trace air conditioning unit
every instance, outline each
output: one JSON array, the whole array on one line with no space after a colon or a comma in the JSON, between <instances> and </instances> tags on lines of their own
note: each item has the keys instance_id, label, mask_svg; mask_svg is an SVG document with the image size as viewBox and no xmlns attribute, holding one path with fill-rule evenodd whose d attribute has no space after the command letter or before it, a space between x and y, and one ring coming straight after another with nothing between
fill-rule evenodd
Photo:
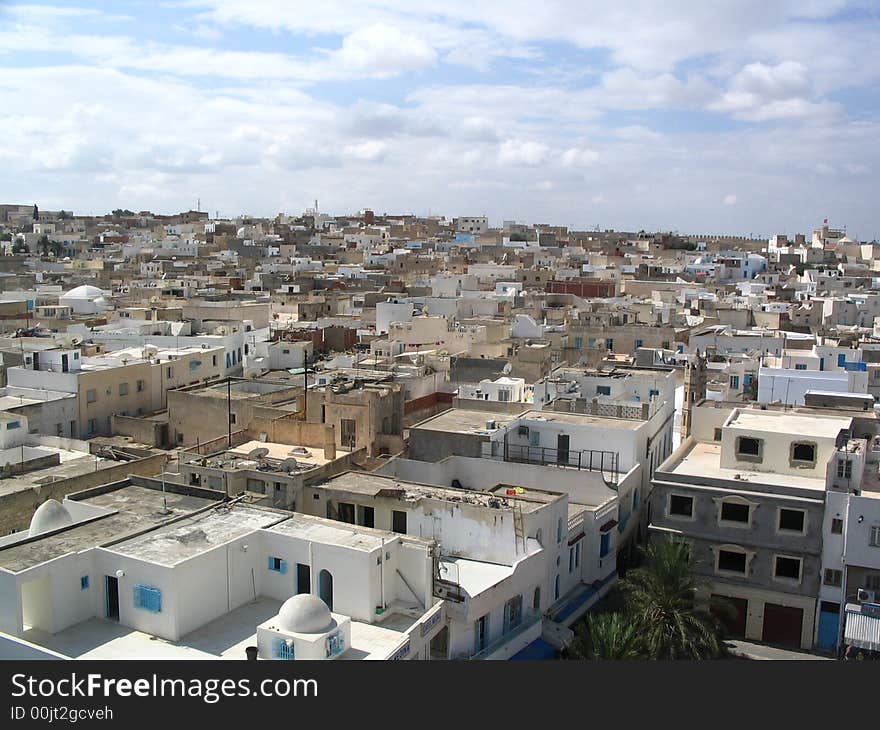
<instances>
[{"instance_id":1,"label":"air conditioning unit","mask_svg":"<svg viewBox=\"0 0 880 730\"><path fill-rule=\"evenodd\" d=\"M857 592L857 599L858 603L862 604L867 603L877 603L877 591L863 588L859 588Z\"/></svg>"}]
</instances>

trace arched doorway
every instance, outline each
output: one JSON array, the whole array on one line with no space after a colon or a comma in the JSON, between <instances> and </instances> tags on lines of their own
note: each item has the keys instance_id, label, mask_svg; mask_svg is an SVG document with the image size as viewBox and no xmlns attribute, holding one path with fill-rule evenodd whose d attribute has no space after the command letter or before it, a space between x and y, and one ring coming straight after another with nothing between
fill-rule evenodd
<instances>
[{"instance_id":1,"label":"arched doorway","mask_svg":"<svg viewBox=\"0 0 880 730\"><path fill-rule=\"evenodd\" d=\"M326 570L321 570L319 574L319 596L324 603L328 606L331 611L333 610L333 578L331 573Z\"/></svg>"}]
</instances>

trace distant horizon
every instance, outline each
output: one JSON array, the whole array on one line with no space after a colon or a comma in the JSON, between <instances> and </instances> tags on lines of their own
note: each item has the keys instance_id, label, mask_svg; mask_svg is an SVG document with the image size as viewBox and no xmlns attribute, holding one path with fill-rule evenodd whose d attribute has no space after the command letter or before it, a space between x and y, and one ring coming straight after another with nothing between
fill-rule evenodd
<instances>
[{"instance_id":1,"label":"distant horizon","mask_svg":"<svg viewBox=\"0 0 880 730\"><path fill-rule=\"evenodd\" d=\"M776 233L809 232L826 217L860 241L880 238L877 172L880 168L880 59L874 51L880 32L880 5L860 0L720 0L710 3L661 4L654 1L547 0L539 8L496 1L328 0L318 5L261 0L172 0L155 4L126 0L109 4L86 0L13 0L0 3L0 131L0 199L43 199L46 209L71 209L81 215L122 207L163 212L186 200L229 218L234 210L258 217L308 208L316 197L330 209L410 210L412 215L486 214L491 220L550 221L574 230L693 231L765 238Z\"/></svg>"},{"instance_id":2,"label":"distant horizon","mask_svg":"<svg viewBox=\"0 0 880 730\"><path fill-rule=\"evenodd\" d=\"M759 240L766 240L775 235L786 235L793 239L795 235L801 234L809 238L814 230L821 228L822 222L807 230L791 232L782 230L766 235L757 233L747 234L723 231L690 231L679 228L667 229L655 229L605 226L586 228L573 228L551 221L530 221L522 219L502 219L501 225L493 225L493 218L488 215L489 229L494 230L502 230L505 221L510 221L517 225L532 226L565 227L571 232L600 232L662 234L669 234L692 237L701 235ZM270 220L282 215L297 218L307 216L306 211L296 213L281 211L267 215L258 215L248 212L216 216L211 211L194 208L182 209L171 212L142 208L136 209L124 206L101 213L90 213L79 212L68 207L42 206L37 203L38 210L69 213L74 217L101 218L111 214L117 209L130 211L136 215L146 212L156 215L171 217L194 213L207 214L209 220L233 220L237 218L249 218ZM383 212L370 208L358 208L356 212L347 212L343 213L322 211L319 206L319 215L326 215L332 218L356 217L364 210L369 210L378 218L413 217L420 219L439 218L452 222L455 218L468 217L480 217L484 214L468 212L450 215L433 212L429 214L399 211L395 212ZM0 202L0 206L31 207L35 204ZM846 231L846 226L839 226L830 221L826 224L830 229ZM870 243L877 239L856 239L852 240Z\"/></svg>"}]
</instances>

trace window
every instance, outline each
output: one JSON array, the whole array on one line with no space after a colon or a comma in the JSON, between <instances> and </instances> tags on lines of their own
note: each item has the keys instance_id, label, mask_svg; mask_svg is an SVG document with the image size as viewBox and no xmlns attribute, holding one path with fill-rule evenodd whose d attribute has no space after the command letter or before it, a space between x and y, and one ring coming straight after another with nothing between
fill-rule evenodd
<instances>
[{"instance_id":1,"label":"window","mask_svg":"<svg viewBox=\"0 0 880 730\"><path fill-rule=\"evenodd\" d=\"M86 391L86 399L87 403L92 403L97 400L96 389L90 389Z\"/></svg>"},{"instance_id":2,"label":"window","mask_svg":"<svg viewBox=\"0 0 880 730\"><path fill-rule=\"evenodd\" d=\"M872 547L880 547L880 525L875 525L871 527L870 533L869 544Z\"/></svg>"},{"instance_id":3,"label":"window","mask_svg":"<svg viewBox=\"0 0 880 730\"><path fill-rule=\"evenodd\" d=\"M659 390L657 389L649 389L649 398L652 397L659 396Z\"/></svg>"},{"instance_id":4,"label":"window","mask_svg":"<svg viewBox=\"0 0 880 730\"><path fill-rule=\"evenodd\" d=\"M540 431L532 429L529 434L529 445L533 447L540 447Z\"/></svg>"},{"instance_id":5,"label":"window","mask_svg":"<svg viewBox=\"0 0 880 730\"><path fill-rule=\"evenodd\" d=\"M540 587L536 587L534 591L533 598L533 607L532 605L533 612L537 613L540 611L540 607L541 591Z\"/></svg>"},{"instance_id":6,"label":"window","mask_svg":"<svg viewBox=\"0 0 880 730\"><path fill-rule=\"evenodd\" d=\"M345 649L345 638L343 632L338 632L327 638L326 655L328 658L342 653Z\"/></svg>"},{"instance_id":7,"label":"window","mask_svg":"<svg viewBox=\"0 0 880 730\"><path fill-rule=\"evenodd\" d=\"M714 431L713 437L714 441L719 442L722 440L722 429L720 428L715 428Z\"/></svg>"},{"instance_id":8,"label":"window","mask_svg":"<svg viewBox=\"0 0 880 730\"><path fill-rule=\"evenodd\" d=\"M721 522L728 522L744 524L748 524L750 520L750 505L731 501L725 501L721 503L720 518Z\"/></svg>"},{"instance_id":9,"label":"window","mask_svg":"<svg viewBox=\"0 0 880 730\"><path fill-rule=\"evenodd\" d=\"M805 518L806 514L804 510L780 508L778 516L778 530L781 531L803 533L805 525Z\"/></svg>"},{"instance_id":10,"label":"window","mask_svg":"<svg viewBox=\"0 0 880 730\"><path fill-rule=\"evenodd\" d=\"M831 534L842 534L843 530L843 520L839 518L833 518L831 524Z\"/></svg>"},{"instance_id":11,"label":"window","mask_svg":"<svg viewBox=\"0 0 880 730\"><path fill-rule=\"evenodd\" d=\"M212 358L212 367L217 367L217 355L213 355Z\"/></svg>"},{"instance_id":12,"label":"window","mask_svg":"<svg viewBox=\"0 0 880 730\"><path fill-rule=\"evenodd\" d=\"M816 444L811 442L795 442L791 444L790 459L791 466L815 466L816 460Z\"/></svg>"},{"instance_id":13,"label":"window","mask_svg":"<svg viewBox=\"0 0 880 730\"><path fill-rule=\"evenodd\" d=\"M119 396L127 396L129 392L129 385L126 381L125 383L119 383Z\"/></svg>"},{"instance_id":14,"label":"window","mask_svg":"<svg viewBox=\"0 0 880 730\"><path fill-rule=\"evenodd\" d=\"M474 650L476 654L482 651L488 646L489 632L489 613L478 618L474 625Z\"/></svg>"},{"instance_id":15,"label":"window","mask_svg":"<svg viewBox=\"0 0 880 730\"><path fill-rule=\"evenodd\" d=\"M144 389L145 385L144 380L137 380L136 385L136 391L141 393Z\"/></svg>"},{"instance_id":16,"label":"window","mask_svg":"<svg viewBox=\"0 0 880 730\"><path fill-rule=\"evenodd\" d=\"M554 601L560 597L560 577L558 574L555 576L554 587Z\"/></svg>"},{"instance_id":17,"label":"window","mask_svg":"<svg viewBox=\"0 0 880 730\"><path fill-rule=\"evenodd\" d=\"M578 541L575 546L575 567L578 568L580 567L581 558L582 550L582 542Z\"/></svg>"},{"instance_id":18,"label":"window","mask_svg":"<svg viewBox=\"0 0 880 730\"><path fill-rule=\"evenodd\" d=\"M11 430L18 429L22 426L21 425L20 421L10 421L7 425L7 430Z\"/></svg>"},{"instance_id":19,"label":"window","mask_svg":"<svg viewBox=\"0 0 880 730\"><path fill-rule=\"evenodd\" d=\"M850 479L852 475L852 459L840 459L837 464L837 477L843 479Z\"/></svg>"},{"instance_id":20,"label":"window","mask_svg":"<svg viewBox=\"0 0 880 730\"><path fill-rule=\"evenodd\" d=\"M755 461L759 462L762 460L763 440L751 437L741 436L736 438L736 455L738 459L749 461Z\"/></svg>"},{"instance_id":21,"label":"window","mask_svg":"<svg viewBox=\"0 0 880 730\"><path fill-rule=\"evenodd\" d=\"M508 600L505 605L504 614L504 634L519 626L522 620L522 595L517 595Z\"/></svg>"},{"instance_id":22,"label":"window","mask_svg":"<svg viewBox=\"0 0 880 730\"><path fill-rule=\"evenodd\" d=\"M826 569L824 572L823 583L829 586L840 587L842 584L842 570Z\"/></svg>"},{"instance_id":23,"label":"window","mask_svg":"<svg viewBox=\"0 0 880 730\"><path fill-rule=\"evenodd\" d=\"M557 518L557 544L562 543L563 533L563 521L561 517Z\"/></svg>"},{"instance_id":24,"label":"window","mask_svg":"<svg viewBox=\"0 0 880 730\"><path fill-rule=\"evenodd\" d=\"M229 416L229 420L230 424L236 424L236 414L234 413L230 413Z\"/></svg>"},{"instance_id":25,"label":"window","mask_svg":"<svg viewBox=\"0 0 880 730\"><path fill-rule=\"evenodd\" d=\"M693 510L694 502L693 497L672 494L669 496L668 513L669 516L685 517L689 518L693 517Z\"/></svg>"},{"instance_id":26,"label":"window","mask_svg":"<svg viewBox=\"0 0 880 730\"><path fill-rule=\"evenodd\" d=\"M574 547L569 547L569 559L568 572L571 573L574 571L574 563L575 551Z\"/></svg>"},{"instance_id":27,"label":"window","mask_svg":"<svg viewBox=\"0 0 880 730\"><path fill-rule=\"evenodd\" d=\"M272 643L272 658L280 660L295 660L295 650L293 642L290 640L286 640L280 637L274 637Z\"/></svg>"},{"instance_id":28,"label":"window","mask_svg":"<svg viewBox=\"0 0 880 730\"><path fill-rule=\"evenodd\" d=\"M173 367L168 366L166 369L166 374L168 379L172 379L173 377Z\"/></svg>"},{"instance_id":29,"label":"window","mask_svg":"<svg viewBox=\"0 0 880 730\"><path fill-rule=\"evenodd\" d=\"M596 394L598 395L611 396L611 390L610 386L601 385L596 387Z\"/></svg>"},{"instance_id":30,"label":"window","mask_svg":"<svg viewBox=\"0 0 880 730\"><path fill-rule=\"evenodd\" d=\"M498 398L499 402L510 402L511 398L511 392L506 389L499 389L498 394Z\"/></svg>"},{"instance_id":31,"label":"window","mask_svg":"<svg viewBox=\"0 0 880 730\"><path fill-rule=\"evenodd\" d=\"M610 551L610 540L611 532L605 532L601 533L600 542L600 558L607 556Z\"/></svg>"},{"instance_id":32,"label":"window","mask_svg":"<svg viewBox=\"0 0 880 730\"><path fill-rule=\"evenodd\" d=\"M739 375L731 375L729 378L729 385L731 389L739 389Z\"/></svg>"},{"instance_id":33,"label":"window","mask_svg":"<svg viewBox=\"0 0 880 730\"><path fill-rule=\"evenodd\" d=\"M80 582L81 590L85 590L89 589L90 582L88 574L84 576L82 576Z\"/></svg>"},{"instance_id":34,"label":"window","mask_svg":"<svg viewBox=\"0 0 880 730\"><path fill-rule=\"evenodd\" d=\"M863 578L863 583L865 588L869 590L880 590L880 573L866 573Z\"/></svg>"},{"instance_id":35,"label":"window","mask_svg":"<svg viewBox=\"0 0 880 730\"><path fill-rule=\"evenodd\" d=\"M369 506L358 506L357 510L358 512L358 524L371 528L374 527L374 508Z\"/></svg>"},{"instance_id":36,"label":"window","mask_svg":"<svg viewBox=\"0 0 880 730\"><path fill-rule=\"evenodd\" d=\"M286 561L278 557L272 556L268 556L268 570L282 574L286 574L287 564L286 566Z\"/></svg>"},{"instance_id":37,"label":"window","mask_svg":"<svg viewBox=\"0 0 880 730\"><path fill-rule=\"evenodd\" d=\"M801 573L802 559L782 556L776 556L775 563L775 569L774 576L777 578L800 581Z\"/></svg>"},{"instance_id":38,"label":"window","mask_svg":"<svg viewBox=\"0 0 880 730\"><path fill-rule=\"evenodd\" d=\"M745 552L720 549L717 556L717 570L745 575L747 563L747 555Z\"/></svg>"},{"instance_id":39,"label":"window","mask_svg":"<svg viewBox=\"0 0 880 730\"><path fill-rule=\"evenodd\" d=\"M338 506L338 520L351 524L355 524L355 505L351 503L346 503L340 502Z\"/></svg>"},{"instance_id":40,"label":"window","mask_svg":"<svg viewBox=\"0 0 880 730\"><path fill-rule=\"evenodd\" d=\"M806 364L802 363L798 363L796 364L795 365L795 370L806 370L807 368Z\"/></svg>"},{"instance_id":41,"label":"window","mask_svg":"<svg viewBox=\"0 0 880 730\"><path fill-rule=\"evenodd\" d=\"M341 445L353 449L356 442L356 422L352 419L341 419Z\"/></svg>"},{"instance_id":42,"label":"window","mask_svg":"<svg viewBox=\"0 0 880 730\"><path fill-rule=\"evenodd\" d=\"M392 513L392 531L396 533L403 534L407 534L407 512L394 510Z\"/></svg>"},{"instance_id":43,"label":"window","mask_svg":"<svg viewBox=\"0 0 880 730\"><path fill-rule=\"evenodd\" d=\"M635 348L637 349L642 347L643 345L643 340L641 339L635 339Z\"/></svg>"},{"instance_id":44,"label":"window","mask_svg":"<svg viewBox=\"0 0 880 730\"><path fill-rule=\"evenodd\" d=\"M135 585L133 588L133 600L135 608L140 608L155 613L161 613L161 591L156 588L143 585Z\"/></svg>"}]
</instances>

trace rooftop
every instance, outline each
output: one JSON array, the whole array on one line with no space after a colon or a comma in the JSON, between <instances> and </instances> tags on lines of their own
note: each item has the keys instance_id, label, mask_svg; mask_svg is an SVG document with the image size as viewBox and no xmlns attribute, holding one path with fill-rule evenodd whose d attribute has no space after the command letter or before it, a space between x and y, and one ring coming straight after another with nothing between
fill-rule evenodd
<instances>
[{"instance_id":1,"label":"rooftop","mask_svg":"<svg viewBox=\"0 0 880 730\"><path fill-rule=\"evenodd\" d=\"M29 539L22 533L23 541L0 548L0 566L14 572L19 572L63 555L106 544L126 535L131 535L218 502L212 500L168 491L166 497L170 515L163 513L163 492L159 490L130 484L109 492L85 498L79 501L116 511L111 514L55 532Z\"/></svg>"},{"instance_id":2,"label":"rooftop","mask_svg":"<svg viewBox=\"0 0 880 730\"><path fill-rule=\"evenodd\" d=\"M166 566L174 566L190 558L248 534L262 527L267 527L285 516L281 513L240 503L229 505L220 502L215 508L192 516L112 546L112 551L128 556Z\"/></svg>"},{"instance_id":3,"label":"rooftop","mask_svg":"<svg viewBox=\"0 0 880 730\"><path fill-rule=\"evenodd\" d=\"M515 495L507 495L505 490L517 488L506 485L498 485L488 492L421 484L369 472L347 472L326 482L321 487L374 497L389 497L405 501L416 502L422 499L433 499L498 509L513 508L512 502L517 502L524 513L537 509L542 505L559 499L559 494L534 490L525 490Z\"/></svg>"},{"instance_id":4,"label":"rooftop","mask_svg":"<svg viewBox=\"0 0 880 730\"><path fill-rule=\"evenodd\" d=\"M852 418L831 416L823 417L787 412L752 410L741 410L727 424L727 428L765 432L795 434L809 434L814 437L836 439L841 430L847 430L852 427Z\"/></svg>"},{"instance_id":5,"label":"rooftop","mask_svg":"<svg viewBox=\"0 0 880 730\"><path fill-rule=\"evenodd\" d=\"M419 429L449 432L472 433L479 431L489 433L486 427L488 421L495 421L496 428L500 428L514 421L516 416L507 414L475 410L469 410L458 408L453 408L413 426L412 429Z\"/></svg>"},{"instance_id":6,"label":"rooftop","mask_svg":"<svg viewBox=\"0 0 880 730\"><path fill-rule=\"evenodd\" d=\"M721 467L721 444L714 442L697 442L669 469L663 470L674 474L701 478L735 480L743 490L748 490L748 484L801 488L823 492L827 489L825 479L797 475L750 471L742 467L731 469Z\"/></svg>"}]
</instances>

